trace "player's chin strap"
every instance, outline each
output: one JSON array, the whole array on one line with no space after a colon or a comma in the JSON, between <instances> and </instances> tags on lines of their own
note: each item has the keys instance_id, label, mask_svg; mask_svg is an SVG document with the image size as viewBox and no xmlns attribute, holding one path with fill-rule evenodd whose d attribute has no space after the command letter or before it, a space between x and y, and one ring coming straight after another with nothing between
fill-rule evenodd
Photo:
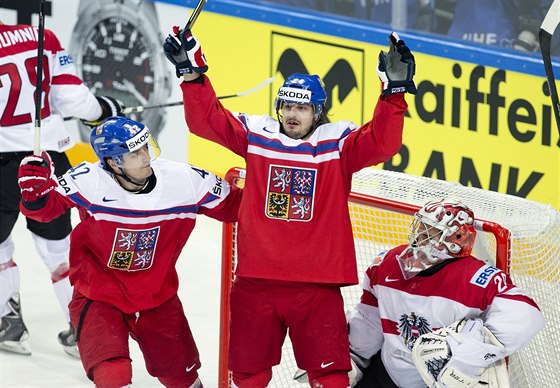
<instances>
[{"instance_id":1,"label":"player's chin strap","mask_svg":"<svg viewBox=\"0 0 560 388\"><path fill-rule=\"evenodd\" d=\"M114 170L113 171L114 174L119 176L123 178L126 181L134 185L139 187L139 190L134 190L134 192L137 192L143 190L148 184L150 180L150 177L146 178L144 182L142 183L137 182L131 179L124 171L120 166L119 169L121 173L119 173ZM127 190L125 187L125 190L129 191L131 190Z\"/></svg>"}]
</instances>

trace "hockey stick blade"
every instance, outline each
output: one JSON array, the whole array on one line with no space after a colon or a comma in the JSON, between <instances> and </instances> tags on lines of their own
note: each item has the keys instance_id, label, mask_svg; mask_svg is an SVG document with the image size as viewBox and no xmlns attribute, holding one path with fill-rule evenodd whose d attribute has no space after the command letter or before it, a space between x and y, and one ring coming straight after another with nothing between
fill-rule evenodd
<instances>
[{"instance_id":1,"label":"hockey stick blade","mask_svg":"<svg viewBox=\"0 0 560 388\"><path fill-rule=\"evenodd\" d=\"M122 109L122 114L140 113L146 110L179 106L183 106L183 101L175 101L177 102L166 103L148 106L142 106L130 107ZM270 84L274 81L276 77L274 76L269 78L252 88L235 94L220 96L216 97L219 99L225 99L245 96L255 92L261 89ZM65 117L64 120L66 121L78 119L79 118L73 117Z\"/></svg>"},{"instance_id":2,"label":"hockey stick blade","mask_svg":"<svg viewBox=\"0 0 560 388\"><path fill-rule=\"evenodd\" d=\"M560 0L554 0L542 23L539 33L539 42L545 70L553 110L559 134L560 136L560 103L556 86L554 73L552 65L551 54L551 40L557 27L560 22Z\"/></svg>"},{"instance_id":3,"label":"hockey stick blade","mask_svg":"<svg viewBox=\"0 0 560 388\"><path fill-rule=\"evenodd\" d=\"M208 0L200 0L189 18L185 27L185 29L192 29L198 17L207 1Z\"/></svg>"}]
</instances>

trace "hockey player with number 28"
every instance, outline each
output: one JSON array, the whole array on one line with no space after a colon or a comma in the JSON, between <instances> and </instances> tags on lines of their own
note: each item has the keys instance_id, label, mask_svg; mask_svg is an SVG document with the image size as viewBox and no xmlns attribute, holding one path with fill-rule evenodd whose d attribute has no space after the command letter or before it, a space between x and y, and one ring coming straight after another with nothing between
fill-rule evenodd
<instances>
[{"instance_id":1,"label":"hockey player with number 28","mask_svg":"<svg viewBox=\"0 0 560 388\"><path fill-rule=\"evenodd\" d=\"M13 257L16 248L10 236L19 214L19 204L21 196L17 181L18 168L22 159L33 153L34 132L37 54L38 43L37 28L29 25L8 25L0 23L0 250L0 349L28 355L32 352L27 340L28 334L21 312L21 302L19 296L19 270ZM95 97L77 76L72 60L52 31L45 30L44 43L41 124L41 148L47 150L56 164L57 174L61 175L71 167L67 157L64 152L76 144L64 126L63 115L82 118L84 123L91 126L99 124L102 119L119 114L122 108L119 102L110 97ZM27 227L31 233L39 256L49 270L54 291L68 322L68 305L72 292L68 279L69 237L71 230L70 212L66 212L56 219L48 223L40 223L27 218ZM79 357L75 342L74 329L71 325L68 330L61 331L58 338L67 353ZM22 247L20 258L31 255L29 247Z\"/></svg>"},{"instance_id":2,"label":"hockey player with number 28","mask_svg":"<svg viewBox=\"0 0 560 388\"><path fill-rule=\"evenodd\" d=\"M78 208L82 220L71 233L70 278L75 291L69 306L71 319L76 329L81 360L88 377L99 387L123 387L131 384L132 372L129 350L129 335L137 341L143 354L148 372L167 387L201 387L197 371L200 367L198 351L177 294L178 280L175 264L194 226L197 214L202 214L227 222L236 221L242 190L233 189L222 179L204 170L185 164L155 158L159 153L159 147L144 124L121 117L110 117L91 132L91 144L100 162L96 164L84 162L71 169L56 181L48 154L44 153L45 165L40 157L32 156L23 159L19 172L19 182L22 192L21 213L40 221L48 221L72 207Z\"/></svg>"},{"instance_id":3,"label":"hockey player with number 28","mask_svg":"<svg viewBox=\"0 0 560 388\"><path fill-rule=\"evenodd\" d=\"M349 336L353 362L362 369L369 365L357 387L440 387L463 388L479 386L506 388L509 384L504 358L526 346L544 326L544 318L537 305L525 291L515 286L507 274L471 255L476 235L474 213L470 208L455 200L440 200L427 203L415 215L411 226L408 245L400 246L379 254L365 273L361 301L349 315Z\"/></svg>"},{"instance_id":4,"label":"hockey player with number 28","mask_svg":"<svg viewBox=\"0 0 560 388\"><path fill-rule=\"evenodd\" d=\"M164 42L164 52L176 68L177 77L183 76L182 87L186 120L191 132L220 144L245 158L247 166L246 180L238 225L238 260L235 280L231 293L231 313L229 363L235 385L239 387L266 387L272 377L272 367L280 362L282 345L288 331L293 345L295 358L299 367L309 372L309 384L315 387L347 387L350 363L346 323L340 287L358 282L355 255L347 202L350 190L352 174L360 169L386 161L400 150L406 105L404 92L417 92L413 80L415 64L413 55L396 33L390 34L390 52L380 54L377 71L382 81L382 94L377 102L373 118L361 127L347 121L330 123L327 117L326 93L319 76L295 73L288 77L278 92L275 106L277 117L233 114L220 103L205 72L208 67L198 41L189 31L176 29Z\"/></svg>"}]
</instances>

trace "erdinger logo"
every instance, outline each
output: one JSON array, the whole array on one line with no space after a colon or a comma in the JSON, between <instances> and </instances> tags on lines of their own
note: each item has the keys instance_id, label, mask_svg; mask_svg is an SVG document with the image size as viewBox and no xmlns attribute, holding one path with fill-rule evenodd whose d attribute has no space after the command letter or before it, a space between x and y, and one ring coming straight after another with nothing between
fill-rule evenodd
<instances>
[{"instance_id":1,"label":"erdinger logo","mask_svg":"<svg viewBox=\"0 0 560 388\"><path fill-rule=\"evenodd\" d=\"M307 90L285 87L281 87L278 93L278 98L288 102L292 102L300 104L307 104L311 103L311 91Z\"/></svg>"},{"instance_id":2,"label":"erdinger logo","mask_svg":"<svg viewBox=\"0 0 560 388\"><path fill-rule=\"evenodd\" d=\"M134 137L126 142L128 149L132 152L138 149L146 143L150 138L150 132L148 128L144 128L144 130Z\"/></svg>"}]
</instances>

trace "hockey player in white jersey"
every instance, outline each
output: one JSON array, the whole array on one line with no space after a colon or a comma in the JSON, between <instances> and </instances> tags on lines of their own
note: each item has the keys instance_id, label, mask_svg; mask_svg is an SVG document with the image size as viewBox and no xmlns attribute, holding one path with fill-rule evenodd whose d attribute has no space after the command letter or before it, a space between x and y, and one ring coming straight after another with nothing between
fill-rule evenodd
<instances>
[{"instance_id":1,"label":"hockey player in white jersey","mask_svg":"<svg viewBox=\"0 0 560 388\"><path fill-rule=\"evenodd\" d=\"M22 192L21 213L39 221L48 221L73 207L79 210L81 221L72 231L70 249L70 278L74 291L69 307L71 320L76 330L82 364L87 375L97 387L128 387L133 379L128 339L133 338L141 349L148 372L167 387L201 388L197 370L201 367L198 351L180 300L177 294L179 283L176 264L200 213L224 222L236 222L242 192L213 174L190 165L157 158L159 147L145 124L121 117L110 117L92 131L90 142L100 163L83 162L71 169L57 180L47 153L42 155L48 162L43 165L41 157L35 155L24 158L19 170L19 182Z\"/></svg>"},{"instance_id":2,"label":"hockey player in white jersey","mask_svg":"<svg viewBox=\"0 0 560 388\"><path fill-rule=\"evenodd\" d=\"M429 202L415 214L410 230L409 243L379 254L365 273L362 299L348 315L350 345L353 361L362 369L367 367L357 387L405 387L409 388L430 386L445 387L475 387L486 370L494 367L506 357L527 345L544 326L544 318L537 305L525 291L515 286L507 274L470 255L476 236L473 211L460 202L449 200ZM430 342L434 344L438 335L443 339L438 344L446 357L437 367L428 362L430 352L435 352L436 348L422 349ZM507 382L498 384L502 388Z\"/></svg>"},{"instance_id":3,"label":"hockey player in white jersey","mask_svg":"<svg viewBox=\"0 0 560 388\"><path fill-rule=\"evenodd\" d=\"M24 157L32 154L34 138L35 100L38 35L37 28L29 25L8 25L0 23L0 245L0 349L27 355L32 353L27 341L28 333L22 317L19 293L20 283L19 272L14 256L15 249L11 234L19 214L18 204L21 198L17 177L19 164ZM119 114L121 110L119 102L109 97L95 97L76 75L73 62L52 31L45 30L44 45L41 123L41 148L48 151L57 168L56 174L60 175L70 168L70 164L64 152L75 144L65 128L62 115L79 117L88 125L96 125L104 118ZM27 218L27 227L32 234L36 250L50 272L55 294L69 323L68 306L72 291L68 278L69 235L71 230L70 211L46 225ZM59 334L59 341L70 355L78 356L74 334L74 330L72 326ZM31 253L29 248L21 247L17 257L27 260Z\"/></svg>"}]
</instances>

